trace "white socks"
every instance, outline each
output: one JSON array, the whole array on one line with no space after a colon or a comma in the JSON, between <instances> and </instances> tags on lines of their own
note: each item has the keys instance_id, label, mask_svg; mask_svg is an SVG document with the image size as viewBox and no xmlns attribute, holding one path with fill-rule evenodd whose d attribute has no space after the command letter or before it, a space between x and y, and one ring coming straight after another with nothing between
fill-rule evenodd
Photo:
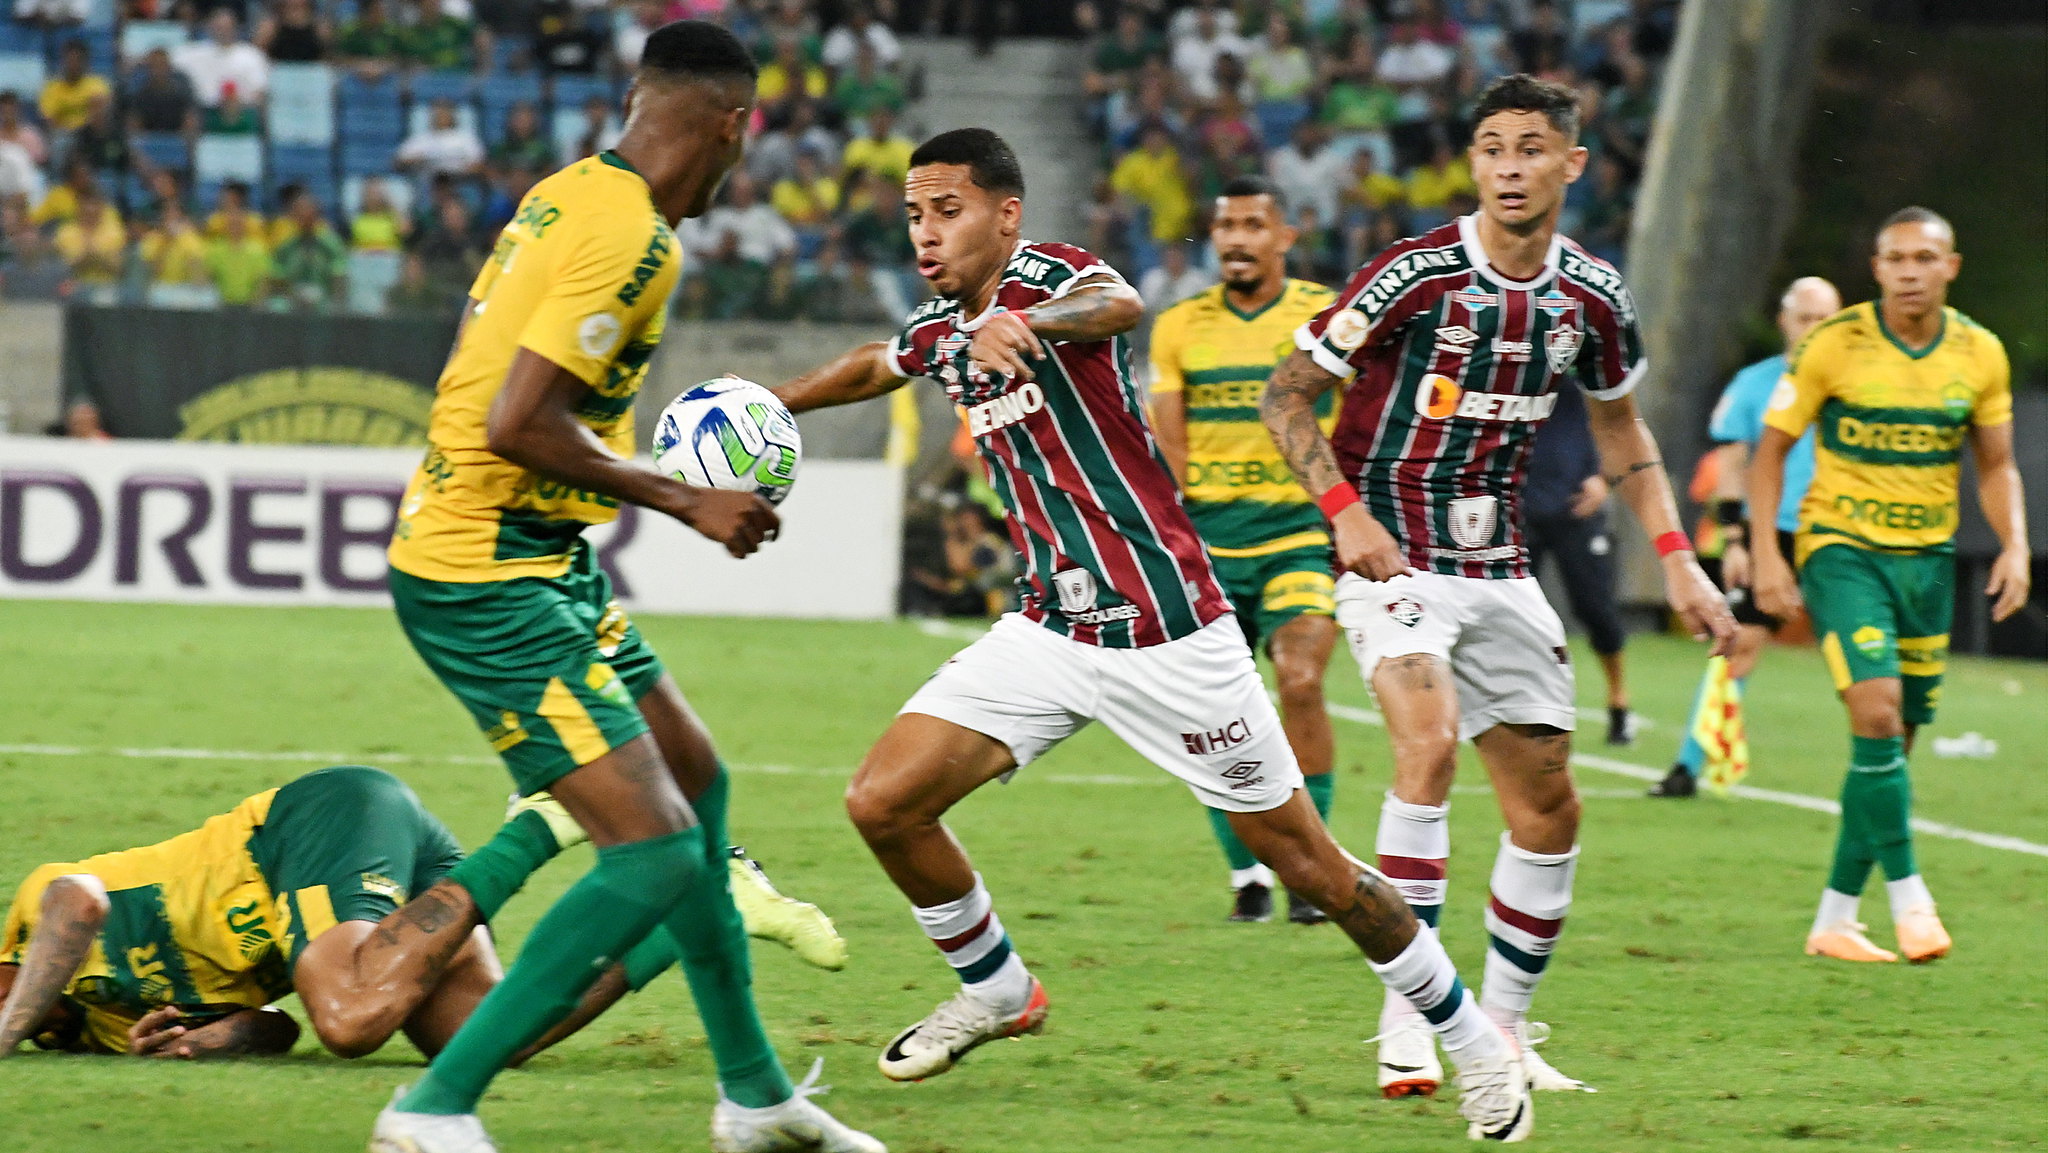
<instances>
[{"instance_id":1,"label":"white socks","mask_svg":"<svg viewBox=\"0 0 2048 1153\"><path fill-rule=\"evenodd\" d=\"M1433 929L1419 924L1416 937L1402 953L1386 963L1368 962L1387 987L1407 999L1431 1024L1455 1065L1468 1056L1490 1054L1507 1045L1499 1029L1483 1012L1463 984Z\"/></svg>"},{"instance_id":2,"label":"white socks","mask_svg":"<svg viewBox=\"0 0 2048 1153\"><path fill-rule=\"evenodd\" d=\"M1842 893L1827 887L1823 891L1811 932L1817 934L1842 923L1853 923L1858 920L1860 896Z\"/></svg>"},{"instance_id":3,"label":"white socks","mask_svg":"<svg viewBox=\"0 0 2048 1153\"><path fill-rule=\"evenodd\" d=\"M991 898L977 872L974 889L960 899L931 907L915 907L913 912L927 936L933 940L971 994L1001 1012L1021 1012L1029 1001L1031 976L1015 952L999 918L994 914Z\"/></svg>"},{"instance_id":4,"label":"white socks","mask_svg":"<svg viewBox=\"0 0 2048 1153\"><path fill-rule=\"evenodd\" d=\"M1230 884L1233 892L1253 883L1259 884L1271 889L1276 888L1276 877L1265 864L1256 864L1247 869L1230 869Z\"/></svg>"},{"instance_id":5,"label":"white socks","mask_svg":"<svg viewBox=\"0 0 2048 1153\"><path fill-rule=\"evenodd\" d=\"M1917 874L1895 881L1888 881L1886 886L1892 915L1895 922L1901 919L1909 911L1934 908L1934 901L1921 874Z\"/></svg>"},{"instance_id":6,"label":"white socks","mask_svg":"<svg viewBox=\"0 0 2048 1153\"><path fill-rule=\"evenodd\" d=\"M1484 920L1490 936L1481 1001L1496 1019L1518 1022L1525 1018L1570 907L1578 847L1561 854L1536 853L1514 845L1507 833L1503 833L1490 883L1491 894Z\"/></svg>"}]
</instances>

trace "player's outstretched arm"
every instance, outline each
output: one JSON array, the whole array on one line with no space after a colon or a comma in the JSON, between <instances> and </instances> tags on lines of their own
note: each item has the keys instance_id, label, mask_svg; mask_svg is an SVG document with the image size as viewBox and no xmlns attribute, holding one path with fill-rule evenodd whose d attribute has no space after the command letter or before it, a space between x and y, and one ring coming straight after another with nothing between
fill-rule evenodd
<instances>
[{"instance_id":1,"label":"player's outstretched arm","mask_svg":"<svg viewBox=\"0 0 2048 1153\"><path fill-rule=\"evenodd\" d=\"M128 1030L129 1055L154 1058L191 1060L230 1056L271 1055L289 1052L301 1034L300 1026L291 1016L273 1007L243 1009L204 1025L189 1029L181 1023L181 1011L174 1006L164 1006L147 1014Z\"/></svg>"},{"instance_id":2,"label":"player's outstretched arm","mask_svg":"<svg viewBox=\"0 0 2048 1153\"><path fill-rule=\"evenodd\" d=\"M793 413L860 402L884 395L907 383L907 378L891 370L887 360L888 342L874 341L856 347L813 370L791 380L772 390Z\"/></svg>"},{"instance_id":3,"label":"player's outstretched arm","mask_svg":"<svg viewBox=\"0 0 2048 1153\"><path fill-rule=\"evenodd\" d=\"M1973 426L1969 437L1976 470L1980 508L2001 543L2001 551L1994 561L1985 594L1993 599L1992 618L2001 622L2019 610L2029 599L2031 578L2031 558L2024 504L2023 483L2013 455L2013 424L2009 422L1990 426Z\"/></svg>"},{"instance_id":4,"label":"player's outstretched arm","mask_svg":"<svg viewBox=\"0 0 2048 1153\"><path fill-rule=\"evenodd\" d=\"M1353 497L1332 503L1329 496L1349 492L1351 487L1338 466L1333 448L1317 420L1316 405L1321 396L1341 383L1340 378L1319 366L1309 354L1296 350L1276 367L1260 399L1261 420L1302 487L1329 513L1333 503L1338 510L1330 514L1334 552L1339 566L1370 580L1386 580L1408 571L1409 567L1393 537Z\"/></svg>"},{"instance_id":5,"label":"player's outstretched arm","mask_svg":"<svg viewBox=\"0 0 2048 1153\"><path fill-rule=\"evenodd\" d=\"M619 457L574 415L589 386L575 374L529 349L521 348L489 412L486 425L489 451L515 464L578 488L620 499L670 516L724 546L733 557L746 557L774 535L780 521L770 505L756 494L697 488L666 478L631 460Z\"/></svg>"},{"instance_id":6,"label":"player's outstretched arm","mask_svg":"<svg viewBox=\"0 0 2048 1153\"><path fill-rule=\"evenodd\" d=\"M0 1059L11 1055L25 1038L33 1037L87 957L111 907L101 880L86 873L61 876L50 882L41 899L34 933L0 1010Z\"/></svg>"},{"instance_id":7,"label":"player's outstretched arm","mask_svg":"<svg viewBox=\"0 0 2048 1153\"><path fill-rule=\"evenodd\" d=\"M1639 417L1632 396L1625 394L1609 399L1588 397L1591 430L1609 486L1624 499L1653 540L1663 541L1669 533L1683 535L1674 495L1651 431ZM1668 603L1695 639L1710 640L1714 656L1731 653L1737 629L1724 597L1701 570L1691 547L1683 546L1670 551L1660 546Z\"/></svg>"},{"instance_id":8,"label":"player's outstretched arm","mask_svg":"<svg viewBox=\"0 0 2048 1153\"><path fill-rule=\"evenodd\" d=\"M1784 620L1796 614L1801 607L1801 598L1791 564L1779 548L1775 528L1776 510L1781 499L1786 459L1797 440L1785 431L1767 426L1753 452L1747 479L1750 515L1751 586L1756 606L1765 613Z\"/></svg>"},{"instance_id":9,"label":"player's outstretched arm","mask_svg":"<svg viewBox=\"0 0 2048 1153\"><path fill-rule=\"evenodd\" d=\"M1134 329L1143 317L1143 302L1137 291L1118 277L1098 273L1084 278L1059 298L1019 311L998 311L978 330L967 352L971 363L979 370L1027 381L1035 378L1028 361L1045 357L1044 341L1087 342L1106 340Z\"/></svg>"}]
</instances>

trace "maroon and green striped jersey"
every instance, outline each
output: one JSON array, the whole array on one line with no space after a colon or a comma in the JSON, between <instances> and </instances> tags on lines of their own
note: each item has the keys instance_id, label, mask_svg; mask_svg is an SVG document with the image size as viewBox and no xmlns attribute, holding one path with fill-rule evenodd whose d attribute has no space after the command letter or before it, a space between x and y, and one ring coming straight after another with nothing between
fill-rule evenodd
<instances>
[{"instance_id":1,"label":"maroon and green striped jersey","mask_svg":"<svg viewBox=\"0 0 2048 1153\"><path fill-rule=\"evenodd\" d=\"M1323 368L1350 381L1331 441L1340 467L1377 520L1392 534L1414 568L1450 575L1497 579L1529 576L1518 502L1532 435L1555 407L1558 387L1579 387L1601 400L1622 397L1636 387L1646 368L1634 305L1618 271L1560 235L1553 240L1542 271L1527 281L1509 279L1489 266L1477 235L1476 215L1390 246L1356 273L1330 306L1296 333L1296 344Z\"/></svg>"},{"instance_id":2,"label":"maroon and green striped jersey","mask_svg":"<svg viewBox=\"0 0 2048 1153\"><path fill-rule=\"evenodd\" d=\"M890 365L903 376L935 378L963 412L992 486L1006 507L1009 535L1027 565L1019 582L1023 615L1077 642L1112 648L1146 647L1185 637L1231 611L1148 425L1144 393L1133 381L1128 346L1122 337L1093 342L1044 341L1046 356L1030 362L1034 381L984 376L973 369L967 354L974 333L998 310L1021 310L1062 297L1085 281L1122 277L1087 251L1069 245L1019 242L987 311L967 318L960 301L935 298L913 310L887 352Z\"/></svg>"}]
</instances>

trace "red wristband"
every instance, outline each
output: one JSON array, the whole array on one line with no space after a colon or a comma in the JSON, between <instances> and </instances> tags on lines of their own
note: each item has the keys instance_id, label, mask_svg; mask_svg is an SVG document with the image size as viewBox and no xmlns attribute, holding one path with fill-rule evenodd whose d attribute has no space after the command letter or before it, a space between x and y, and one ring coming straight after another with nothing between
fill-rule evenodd
<instances>
[{"instance_id":1,"label":"red wristband","mask_svg":"<svg viewBox=\"0 0 2048 1153\"><path fill-rule=\"evenodd\" d=\"M1356 487L1350 484L1342 484L1329 490L1320 496L1316 502L1327 519L1334 521L1337 515L1346 508L1361 503L1361 499Z\"/></svg>"},{"instance_id":2,"label":"red wristband","mask_svg":"<svg viewBox=\"0 0 2048 1153\"><path fill-rule=\"evenodd\" d=\"M1676 529L1657 536L1654 543L1660 557L1665 557L1677 552L1693 550L1693 545L1685 533Z\"/></svg>"}]
</instances>

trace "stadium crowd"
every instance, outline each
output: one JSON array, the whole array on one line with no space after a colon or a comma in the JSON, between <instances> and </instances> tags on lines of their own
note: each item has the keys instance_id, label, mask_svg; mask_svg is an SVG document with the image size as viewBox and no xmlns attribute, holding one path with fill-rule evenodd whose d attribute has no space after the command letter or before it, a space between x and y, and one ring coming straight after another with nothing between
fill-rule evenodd
<instances>
[{"instance_id":1,"label":"stadium crowd","mask_svg":"<svg viewBox=\"0 0 2048 1153\"><path fill-rule=\"evenodd\" d=\"M1269 5L1202 0L1177 8L1157 0L1100 0L1085 12L1095 35L1085 80L1091 125L1104 157L1088 208L1089 246L1135 277L1154 312L1213 283L1204 216L1218 189L1235 176L1262 172L1282 191L1299 232L1291 274L1334 285L1389 242L1430 229L1477 207L1464 151L1470 105L1489 80L1518 70L1570 84L1583 93L1584 142L1593 154L1586 177L1572 188L1561 229L1598 255L1619 264L1655 109L1656 75L1676 36L1677 0L1321 0Z\"/></svg>"},{"instance_id":2,"label":"stadium crowd","mask_svg":"<svg viewBox=\"0 0 2048 1153\"><path fill-rule=\"evenodd\" d=\"M679 230L691 273L677 300L684 315L895 319L914 301L897 193L913 145L896 123L920 78L905 64L897 36L865 0L559 0L471 7L470 0L177 0L0 0L0 275L9 294L188 308L228 306L363 312L453 308L527 189L556 166L606 147L616 136L622 87L651 28L683 16L723 20L756 48L763 67L752 155L713 212Z\"/></svg>"}]
</instances>

